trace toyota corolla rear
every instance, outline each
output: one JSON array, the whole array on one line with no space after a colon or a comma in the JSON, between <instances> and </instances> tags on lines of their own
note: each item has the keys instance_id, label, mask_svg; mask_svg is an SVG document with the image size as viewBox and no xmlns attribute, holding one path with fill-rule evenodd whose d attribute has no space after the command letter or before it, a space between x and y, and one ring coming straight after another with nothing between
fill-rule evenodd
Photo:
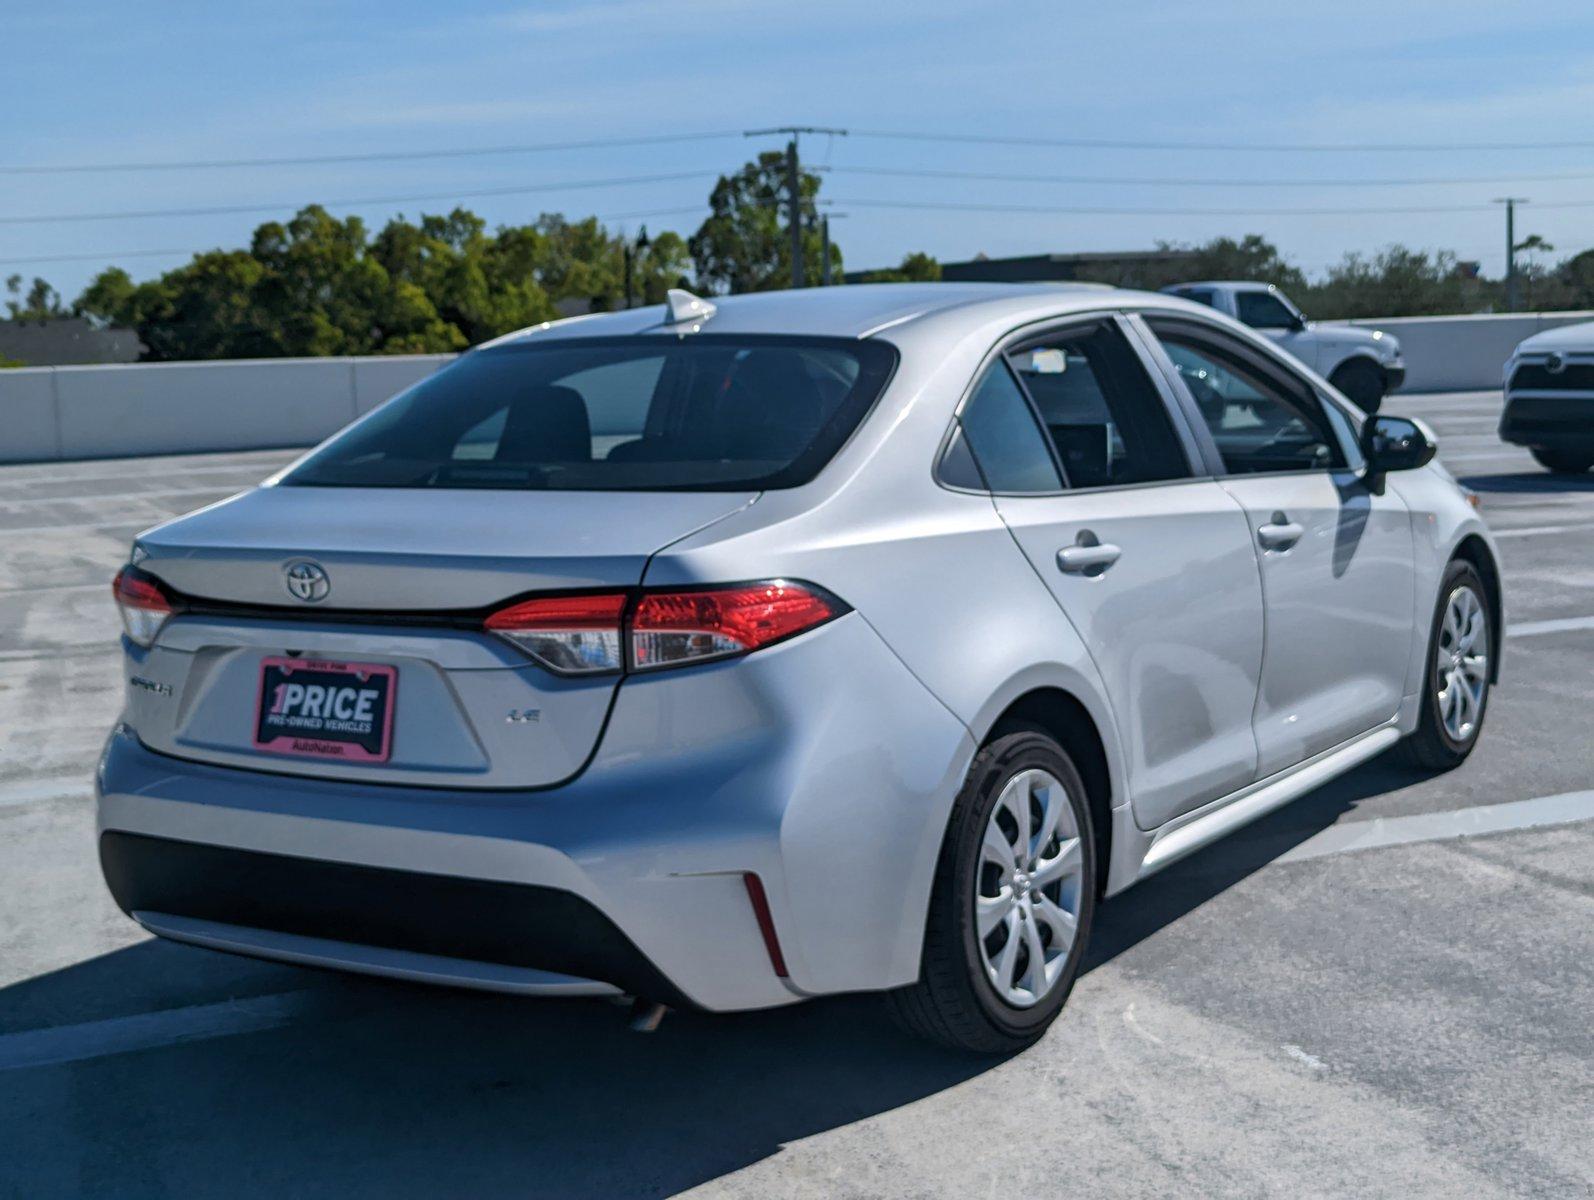
<instances>
[{"instance_id":1,"label":"toyota corolla rear","mask_svg":"<svg viewBox=\"0 0 1594 1200\"><path fill-rule=\"evenodd\" d=\"M947 750L964 732L824 580L763 576L650 587L648 564L662 549L815 477L868 417L896 367L896 351L879 341L672 333L514 342L474 352L340 434L266 486L142 534L114 587L125 625L127 707L100 763L100 853L108 884L122 907L153 932L216 949L435 981L540 993L616 991L728 1010L912 976L916 951L889 921L834 950L845 913L790 878L793 855L810 865L847 852L848 833L831 822L844 763L853 787L915 794L942 784ZM935 773L911 779L918 739L941 746ZM904 743L882 756L879 714L890 713Z\"/></svg>"}]
</instances>

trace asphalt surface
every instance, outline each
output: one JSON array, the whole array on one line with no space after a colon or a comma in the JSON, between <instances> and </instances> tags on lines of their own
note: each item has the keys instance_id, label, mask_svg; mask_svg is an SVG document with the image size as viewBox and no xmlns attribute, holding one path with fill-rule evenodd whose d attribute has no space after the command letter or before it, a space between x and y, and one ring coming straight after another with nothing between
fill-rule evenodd
<instances>
[{"instance_id":1,"label":"asphalt surface","mask_svg":"<svg viewBox=\"0 0 1594 1200\"><path fill-rule=\"evenodd\" d=\"M1594 476L1558 480L1494 438L1498 393L1393 398L1388 410L1427 418L1441 435L1441 458L1479 493L1501 545L1512 634L1479 749L1458 772L1428 778L1379 759L1105 905L1086 970L1061 1021L1036 1049L1001 1063L944 1054L898 1034L868 997L827 1001L771 1013L719 1018L673 1013L654 1035L629 1033L623 1011L601 1001L530 1001L372 982L264 964L151 941L115 910L96 873L88 777L119 702L108 580L136 530L249 485L291 456L263 453L0 467L0 1196L747 1196L1459 1196L1594 1196L1594 750L1588 697L1594 676Z\"/></svg>"}]
</instances>

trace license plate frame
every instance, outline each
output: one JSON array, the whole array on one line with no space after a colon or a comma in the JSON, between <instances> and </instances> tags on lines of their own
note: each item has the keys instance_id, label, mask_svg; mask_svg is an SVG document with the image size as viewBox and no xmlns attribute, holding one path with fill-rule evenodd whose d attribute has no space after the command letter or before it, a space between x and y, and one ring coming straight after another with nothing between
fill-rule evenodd
<instances>
[{"instance_id":1,"label":"license plate frame","mask_svg":"<svg viewBox=\"0 0 1594 1200\"><path fill-rule=\"evenodd\" d=\"M267 656L260 660L257 699L254 716L253 745L257 751L291 758L378 765L391 759L398 670L392 665L289 656Z\"/></svg>"}]
</instances>

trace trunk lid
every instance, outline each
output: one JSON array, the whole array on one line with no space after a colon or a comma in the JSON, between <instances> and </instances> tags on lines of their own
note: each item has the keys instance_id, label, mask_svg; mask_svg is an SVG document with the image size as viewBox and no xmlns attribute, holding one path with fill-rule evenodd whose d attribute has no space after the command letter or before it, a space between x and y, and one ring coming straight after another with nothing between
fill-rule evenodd
<instances>
[{"instance_id":1,"label":"trunk lid","mask_svg":"<svg viewBox=\"0 0 1594 1200\"><path fill-rule=\"evenodd\" d=\"M578 772L596 746L619 677L559 677L459 613L493 608L511 597L544 590L635 587L655 551L753 502L757 493L580 493L266 487L158 527L138 538L139 567L200 605L168 622L151 650L129 649L127 722L147 745L166 754L222 765L330 778L449 787L526 788L557 784ZM299 663L330 694L321 716L332 718L330 688L342 681L378 682L377 717L391 716L390 732L348 751L322 739L285 754L295 741L262 734L261 709ZM290 590L287 568L306 561L320 568L327 591L309 603ZM351 695L337 716L359 712Z\"/></svg>"}]
</instances>

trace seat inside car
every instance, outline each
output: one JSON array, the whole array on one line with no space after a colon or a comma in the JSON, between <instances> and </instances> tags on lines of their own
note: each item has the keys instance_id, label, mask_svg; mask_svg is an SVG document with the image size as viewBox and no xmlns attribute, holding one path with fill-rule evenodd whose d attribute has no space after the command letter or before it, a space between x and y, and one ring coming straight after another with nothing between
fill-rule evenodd
<instances>
[{"instance_id":1,"label":"seat inside car","mask_svg":"<svg viewBox=\"0 0 1594 1200\"><path fill-rule=\"evenodd\" d=\"M587 462L591 460L591 430L586 404L581 394L572 388L554 385L537 387L510 404L494 458L501 462Z\"/></svg>"}]
</instances>

